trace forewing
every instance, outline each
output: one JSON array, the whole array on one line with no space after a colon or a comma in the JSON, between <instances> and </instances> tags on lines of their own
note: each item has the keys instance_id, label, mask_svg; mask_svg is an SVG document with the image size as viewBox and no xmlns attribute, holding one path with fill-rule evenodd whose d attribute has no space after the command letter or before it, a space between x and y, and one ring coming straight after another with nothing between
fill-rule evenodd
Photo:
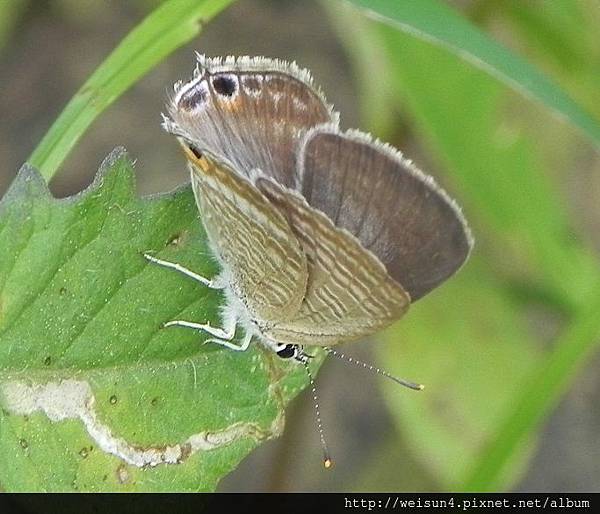
<instances>
[{"instance_id":1,"label":"forewing","mask_svg":"<svg viewBox=\"0 0 600 514\"><path fill-rule=\"evenodd\" d=\"M276 341L310 345L331 345L359 338L373 333L388 325L402 316L409 306L409 298L404 289L390 277L382 263L370 252L364 249L359 241L345 230L336 228L327 216L309 206L301 196L267 179L258 179L257 186L273 204L285 214L306 255L308 268L308 281L305 296L299 311L294 317L274 325L265 333Z\"/></svg>"},{"instance_id":2,"label":"forewing","mask_svg":"<svg viewBox=\"0 0 600 514\"><path fill-rule=\"evenodd\" d=\"M337 117L320 92L313 84L309 72L299 68L293 63L263 58L213 59L198 56L198 66L194 78L188 83L176 85L176 93L168 108L171 119L165 120L164 126L170 132L182 137L195 146L200 153L207 151L219 158L232 163L233 169L252 181L251 171L256 168L287 187L293 188L297 187L296 160L299 143L306 131L312 127L326 122L337 123Z\"/></svg>"},{"instance_id":3,"label":"forewing","mask_svg":"<svg viewBox=\"0 0 600 514\"><path fill-rule=\"evenodd\" d=\"M410 295L412 301L417 300L452 275L466 260L472 246L472 237L458 206L432 179L421 172L398 152L388 145L372 141L369 136L356 131L340 134L335 127L313 129L307 135L301 154L301 192L311 206L327 215L337 227L346 229L381 260L388 272Z\"/></svg>"},{"instance_id":4,"label":"forewing","mask_svg":"<svg viewBox=\"0 0 600 514\"><path fill-rule=\"evenodd\" d=\"M191 166L192 186L211 245L237 298L244 303L253 319L266 322L277 321L290 317L298 311L306 289L307 273L306 259L295 236L286 220L249 181L238 176L229 164L204 156L199 158L186 148L186 153Z\"/></svg>"}]
</instances>

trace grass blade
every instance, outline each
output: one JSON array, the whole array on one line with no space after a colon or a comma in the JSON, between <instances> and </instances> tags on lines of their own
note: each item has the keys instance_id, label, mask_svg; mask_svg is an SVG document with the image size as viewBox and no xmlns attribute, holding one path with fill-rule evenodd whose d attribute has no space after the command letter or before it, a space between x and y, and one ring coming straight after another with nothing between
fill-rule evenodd
<instances>
[{"instance_id":1,"label":"grass blade","mask_svg":"<svg viewBox=\"0 0 600 514\"><path fill-rule=\"evenodd\" d=\"M146 73L159 63L170 53L193 38L200 32L202 25L230 4L234 0L168 0L158 7L124 38L119 45L95 71L71 100L46 134L29 158L28 162L39 170L44 178L48 181L54 176L66 157L97 116Z\"/></svg>"},{"instance_id":2,"label":"grass blade","mask_svg":"<svg viewBox=\"0 0 600 514\"><path fill-rule=\"evenodd\" d=\"M445 4L436 0L421 0L417 2L391 2L387 0L347 0L365 10L366 14L397 29L445 48L494 76L510 86L539 101L552 110L566 118L585 133L596 145L600 147L600 123L583 109L549 78L525 60L495 41Z\"/></svg>"}]
</instances>

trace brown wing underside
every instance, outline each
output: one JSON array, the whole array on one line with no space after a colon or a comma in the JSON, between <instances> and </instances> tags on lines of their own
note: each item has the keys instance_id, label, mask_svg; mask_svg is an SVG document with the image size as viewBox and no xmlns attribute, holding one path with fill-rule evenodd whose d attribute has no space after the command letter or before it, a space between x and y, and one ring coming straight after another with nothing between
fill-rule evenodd
<instances>
[{"instance_id":1,"label":"brown wing underside","mask_svg":"<svg viewBox=\"0 0 600 514\"><path fill-rule=\"evenodd\" d=\"M258 169L287 187L295 187L297 181L296 168L297 147L303 134L310 128L323 123L335 122L336 115L319 92L313 85L309 73L289 64L263 59L249 59L222 65L219 60L203 58L199 64L201 71L200 75L182 88L169 108L170 114L179 131L196 144L201 152L208 151L218 159L230 162L234 170L249 179L252 169Z\"/></svg>"},{"instance_id":2,"label":"brown wing underside","mask_svg":"<svg viewBox=\"0 0 600 514\"><path fill-rule=\"evenodd\" d=\"M187 149L188 160L191 165L192 186L211 245L229 277L232 288L247 309L252 318L268 322L273 322L288 318L298 311L306 290L307 272L306 259L295 236L286 220L250 182L240 177L225 163L210 160L205 157L199 159Z\"/></svg>"},{"instance_id":3,"label":"brown wing underside","mask_svg":"<svg viewBox=\"0 0 600 514\"><path fill-rule=\"evenodd\" d=\"M327 215L337 227L346 229L360 241L363 247L373 252L386 267L387 272L410 294L412 303L439 285L456 271L466 261L472 246L472 237L458 206L432 179L421 172L398 152L386 145L371 140L369 136L356 131L340 133L334 128L318 128L312 131L301 150L302 160L302 195L311 206Z\"/></svg>"},{"instance_id":4,"label":"brown wing underside","mask_svg":"<svg viewBox=\"0 0 600 514\"><path fill-rule=\"evenodd\" d=\"M328 217L311 207L298 195L266 179L259 179L257 186L281 212L285 214L306 255L308 267L308 282L305 296L298 312L294 317L273 325L266 333L275 340L281 342L325 346L356 339L373 333L387 326L404 314L410 303L409 297L399 284L389 277L385 268L374 255L364 249L358 240L345 231L337 229Z\"/></svg>"}]
</instances>

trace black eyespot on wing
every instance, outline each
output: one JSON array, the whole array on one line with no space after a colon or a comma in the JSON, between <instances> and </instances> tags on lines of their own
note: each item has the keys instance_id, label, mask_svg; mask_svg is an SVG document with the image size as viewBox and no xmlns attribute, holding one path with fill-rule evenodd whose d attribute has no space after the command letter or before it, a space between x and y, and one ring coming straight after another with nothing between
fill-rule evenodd
<instances>
[{"instance_id":1,"label":"black eyespot on wing","mask_svg":"<svg viewBox=\"0 0 600 514\"><path fill-rule=\"evenodd\" d=\"M223 96L232 96L235 92L237 87L235 81L231 77L223 76L218 76L213 79L212 83L213 87L217 93Z\"/></svg>"}]
</instances>

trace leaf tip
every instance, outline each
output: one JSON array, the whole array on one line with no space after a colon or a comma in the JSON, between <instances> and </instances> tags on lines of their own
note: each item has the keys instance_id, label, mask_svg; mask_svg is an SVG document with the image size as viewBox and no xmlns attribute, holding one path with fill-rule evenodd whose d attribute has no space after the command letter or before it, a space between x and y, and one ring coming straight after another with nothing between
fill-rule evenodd
<instances>
[{"instance_id":1,"label":"leaf tip","mask_svg":"<svg viewBox=\"0 0 600 514\"><path fill-rule=\"evenodd\" d=\"M38 170L29 163L25 163L19 170L16 176L5 195L1 200L0 205L6 203L10 203L13 199L21 197L25 193L32 193L46 197L52 197L43 177Z\"/></svg>"}]
</instances>

